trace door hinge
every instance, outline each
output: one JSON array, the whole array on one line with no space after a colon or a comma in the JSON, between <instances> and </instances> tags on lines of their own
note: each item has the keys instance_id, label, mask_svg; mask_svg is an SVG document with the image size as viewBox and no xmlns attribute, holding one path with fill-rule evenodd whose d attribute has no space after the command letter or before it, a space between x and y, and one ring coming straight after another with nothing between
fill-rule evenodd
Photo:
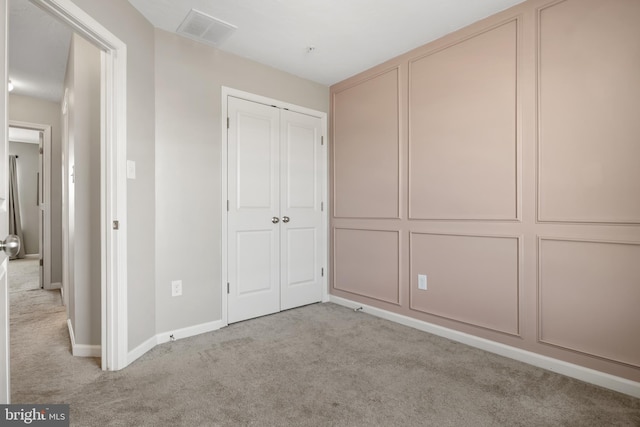
<instances>
[{"instance_id":1,"label":"door hinge","mask_svg":"<svg viewBox=\"0 0 640 427\"><path fill-rule=\"evenodd\" d=\"M324 136L321 136L321 145L324 145Z\"/></svg>"},{"instance_id":2,"label":"door hinge","mask_svg":"<svg viewBox=\"0 0 640 427\"><path fill-rule=\"evenodd\" d=\"M227 294L231 293L230 292L230 284L231 283L227 282Z\"/></svg>"},{"instance_id":3,"label":"door hinge","mask_svg":"<svg viewBox=\"0 0 640 427\"><path fill-rule=\"evenodd\" d=\"M119 230L119 222L118 220L114 220L113 223L113 229L115 230Z\"/></svg>"},{"instance_id":4,"label":"door hinge","mask_svg":"<svg viewBox=\"0 0 640 427\"><path fill-rule=\"evenodd\" d=\"M324 209L324 202L321 202L321 210L323 213Z\"/></svg>"},{"instance_id":5,"label":"door hinge","mask_svg":"<svg viewBox=\"0 0 640 427\"><path fill-rule=\"evenodd\" d=\"M227 201L227 210L228 212L230 208L230 204L228 199Z\"/></svg>"},{"instance_id":6,"label":"door hinge","mask_svg":"<svg viewBox=\"0 0 640 427\"><path fill-rule=\"evenodd\" d=\"M227 129L231 128L230 127L230 119L231 118L227 117Z\"/></svg>"},{"instance_id":7,"label":"door hinge","mask_svg":"<svg viewBox=\"0 0 640 427\"><path fill-rule=\"evenodd\" d=\"M324 277L324 268L322 268L321 271L321 276Z\"/></svg>"},{"instance_id":8,"label":"door hinge","mask_svg":"<svg viewBox=\"0 0 640 427\"><path fill-rule=\"evenodd\" d=\"M39 148L39 154L43 154L43 148L41 148L43 147Z\"/></svg>"},{"instance_id":9,"label":"door hinge","mask_svg":"<svg viewBox=\"0 0 640 427\"><path fill-rule=\"evenodd\" d=\"M39 259L39 266L43 266L43 259L41 259L43 258Z\"/></svg>"}]
</instances>

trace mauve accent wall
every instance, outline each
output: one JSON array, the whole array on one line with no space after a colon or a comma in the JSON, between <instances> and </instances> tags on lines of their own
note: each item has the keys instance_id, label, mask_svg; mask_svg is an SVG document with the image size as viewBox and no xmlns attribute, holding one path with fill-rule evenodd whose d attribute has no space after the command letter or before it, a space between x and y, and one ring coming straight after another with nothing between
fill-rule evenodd
<instances>
[{"instance_id":1,"label":"mauve accent wall","mask_svg":"<svg viewBox=\"0 0 640 427\"><path fill-rule=\"evenodd\" d=\"M636 0L530 0L405 54L331 87L331 291L333 295L636 381L640 381L640 176L640 119L640 25L640 2ZM427 274L427 290L418 289L418 274Z\"/></svg>"}]
</instances>

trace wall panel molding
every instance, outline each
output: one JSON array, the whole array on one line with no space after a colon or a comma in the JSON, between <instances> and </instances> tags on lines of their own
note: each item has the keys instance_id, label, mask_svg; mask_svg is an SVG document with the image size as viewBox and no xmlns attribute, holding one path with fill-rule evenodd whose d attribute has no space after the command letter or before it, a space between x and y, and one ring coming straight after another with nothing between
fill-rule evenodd
<instances>
[{"instance_id":1,"label":"wall panel molding","mask_svg":"<svg viewBox=\"0 0 640 427\"><path fill-rule=\"evenodd\" d=\"M410 309L416 311L515 336L520 336L520 300L522 277L522 236L410 232L410 253L409 258L410 268ZM427 291L417 289L417 274L427 274Z\"/></svg>"},{"instance_id":2,"label":"wall panel molding","mask_svg":"<svg viewBox=\"0 0 640 427\"><path fill-rule=\"evenodd\" d=\"M537 110L536 213L537 221L542 223L595 224L612 225L617 224L640 225L640 198L631 196L640 192L640 170L636 165L640 150L637 140L640 128L636 113L640 108L640 81L637 77L640 59L628 53L640 50L640 28L637 24L640 13L640 4L636 2L605 2L594 0L570 1L562 0L536 8L536 106Z\"/></svg>"},{"instance_id":3,"label":"wall panel molding","mask_svg":"<svg viewBox=\"0 0 640 427\"><path fill-rule=\"evenodd\" d=\"M332 155L332 176L333 214L334 218L367 219L399 219L401 211L402 174L401 125L400 86L401 72L399 65L387 69L342 88L332 93L332 109L340 115L341 119L333 118ZM344 97L345 108L341 111L338 100L340 96Z\"/></svg>"},{"instance_id":4,"label":"wall panel molding","mask_svg":"<svg viewBox=\"0 0 640 427\"><path fill-rule=\"evenodd\" d=\"M519 80L520 63L519 30L519 18L513 18L434 51L409 59L409 148L409 219L438 220L516 221L521 220L521 156Z\"/></svg>"},{"instance_id":5,"label":"wall panel molding","mask_svg":"<svg viewBox=\"0 0 640 427\"><path fill-rule=\"evenodd\" d=\"M400 305L400 285L401 281L400 256L401 236L399 231L391 230L378 230L355 228L333 228L333 289L397 305Z\"/></svg>"},{"instance_id":6,"label":"wall panel molding","mask_svg":"<svg viewBox=\"0 0 640 427\"><path fill-rule=\"evenodd\" d=\"M538 342L640 368L640 341L629 339L637 333L640 324L640 311L636 308L640 297L640 242L552 237L539 236L538 241Z\"/></svg>"}]
</instances>

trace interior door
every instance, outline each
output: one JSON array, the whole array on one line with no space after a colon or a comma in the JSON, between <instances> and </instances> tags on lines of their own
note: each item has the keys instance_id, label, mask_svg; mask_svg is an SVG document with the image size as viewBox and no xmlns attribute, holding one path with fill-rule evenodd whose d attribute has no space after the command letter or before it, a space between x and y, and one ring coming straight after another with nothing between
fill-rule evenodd
<instances>
[{"instance_id":1,"label":"interior door","mask_svg":"<svg viewBox=\"0 0 640 427\"><path fill-rule=\"evenodd\" d=\"M320 301L322 297L322 278L321 273L323 240L322 231L322 164L321 119L289 110L281 110L281 181L280 199L282 224L281 229L281 311L292 308Z\"/></svg>"},{"instance_id":2,"label":"interior door","mask_svg":"<svg viewBox=\"0 0 640 427\"><path fill-rule=\"evenodd\" d=\"M228 279L228 322L231 323L277 312L280 308L280 282L279 257L280 248L279 205L279 110L273 107L228 97L228 114L230 123L228 135Z\"/></svg>"},{"instance_id":3,"label":"interior door","mask_svg":"<svg viewBox=\"0 0 640 427\"><path fill-rule=\"evenodd\" d=\"M0 139L0 240L8 234L8 205L7 200L8 196L7 181L7 140L8 136L7 103L8 96L6 83L8 79L7 74L7 28L8 4L6 0L0 0L0 56L4 62L4 66L0 68L0 80L2 84L3 102L0 102L0 128L2 133ZM8 257L4 252L0 250L0 404L8 404L10 399L10 373L9 364L10 360L9 337L9 299L7 273Z\"/></svg>"},{"instance_id":4,"label":"interior door","mask_svg":"<svg viewBox=\"0 0 640 427\"><path fill-rule=\"evenodd\" d=\"M322 300L322 271L321 267L323 242L322 229L322 188L323 184L321 134L321 119L307 115L229 96L228 101L228 216L227 255L228 267L228 323L249 319Z\"/></svg>"}]
</instances>

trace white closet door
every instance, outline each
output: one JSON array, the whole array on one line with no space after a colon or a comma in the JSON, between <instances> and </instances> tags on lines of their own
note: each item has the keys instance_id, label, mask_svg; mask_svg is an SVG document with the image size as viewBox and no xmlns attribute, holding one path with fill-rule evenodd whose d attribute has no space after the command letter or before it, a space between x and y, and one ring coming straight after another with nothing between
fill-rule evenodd
<instances>
[{"instance_id":1,"label":"white closet door","mask_svg":"<svg viewBox=\"0 0 640 427\"><path fill-rule=\"evenodd\" d=\"M229 96L228 101L228 111L230 123L228 134L228 186L229 202L228 225L228 278L229 284L228 307L228 322L231 323L280 311L280 229L279 166L280 160L279 109Z\"/></svg>"},{"instance_id":2,"label":"white closet door","mask_svg":"<svg viewBox=\"0 0 640 427\"><path fill-rule=\"evenodd\" d=\"M322 198L321 119L287 110L281 110L281 147L280 200L282 224L281 229L281 310L321 301L322 297L321 256L323 238L322 233L322 215L321 204Z\"/></svg>"}]
</instances>

